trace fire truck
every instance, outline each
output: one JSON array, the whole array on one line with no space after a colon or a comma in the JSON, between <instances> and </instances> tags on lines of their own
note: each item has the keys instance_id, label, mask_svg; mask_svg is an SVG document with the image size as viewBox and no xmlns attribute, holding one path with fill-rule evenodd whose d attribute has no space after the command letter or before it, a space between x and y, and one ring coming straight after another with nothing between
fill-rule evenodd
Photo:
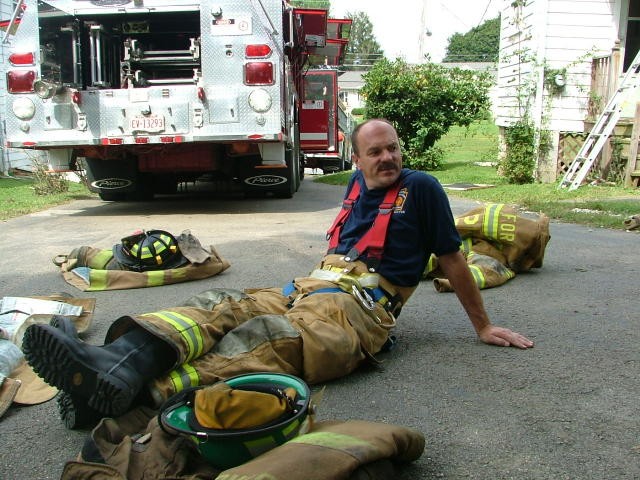
<instances>
[{"instance_id":1,"label":"fire truck","mask_svg":"<svg viewBox=\"0 0 640 480\"><path fill-rule=\"evenodd\" d=\"M252 196L266 194L289 199L298 189L306 166L318 165L314 156L323 155L336 165L322 170L346 167L334 157L345 149L346 130L339 135L337 68L344 58L351 20L328 18L328 10L296 8L281 0L17 0L11 17L0 22L6 74L6 109L3 118L6 148L46 151L50 171L85 170L91 188L104 200L125 200L149 198L156 194L174 193L202 179L226 189L236 190Z\"/></svg>"},{"instance_id":2,"label":"fire truck","mask_svg":"<svg viewBox=\"0 0 640 480\"><path fill-rule=\"evenodd\" d=\"M338 92L338 77L340 73L335 67L309 69L304 76L304 84L300 114L300 133L304 164L307 168L321 169L324 174L352 169L350 133L352 129L352 118L339 99Z\"/></svg>"}]
</instances>

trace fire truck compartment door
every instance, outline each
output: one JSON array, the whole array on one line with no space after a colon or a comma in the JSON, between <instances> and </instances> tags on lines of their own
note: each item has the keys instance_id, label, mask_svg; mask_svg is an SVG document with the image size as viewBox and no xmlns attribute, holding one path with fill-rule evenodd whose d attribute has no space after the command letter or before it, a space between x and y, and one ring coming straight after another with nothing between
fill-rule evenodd
<instances>
[{"instance_id":1,"label":"fire truck compartment door","mask_svg":"<svg viewBox=\"0 0 640 480\"><path fill-rule=\"evenodd\" d=\"M238 98L234 95L224 94L219 91L214 92L208 92L206 97L212 99L209 105L209 109L210 115L209 120L211 124L231 123L235 123L239 122L239 109Z\"/></svg>"},{"instance_id":2,"label":"fire truck compartment door","mask_svg":"<svg viewBox=\"0 0 640 480\"><path fill-rule=\"evenodd\" d=\"M316 9L294 8L293 12L295 20L294 24L296 31L296 36L307 46L324 46L326 41L327 33L327 10L321 9Z\"/></svg>"},{"instance_id":3,"label":"fire truck compartment door","mask_svg":"<svg viewBox=\"0 0 640 480\"><path fill-rule=\"evenodd\" d=\"M71 104L60 104L48 102L43 104L44 122L44 130L52 130L73 129L73 112Z\"/></svg>"},{"instance_id":4,"label":"fire truck compartment door","mask_svg":"<svg viewBox=\"0 0 640 480\"><path fill-rule=\"evenodd\" d=\"M336 144L334 131L336 126L335 110L336 106L336 81L335 72L319 72L307 73L304 80L304 89L299 121L301 145L303 151L327 150Z\"/></svg>"}]
</instances>

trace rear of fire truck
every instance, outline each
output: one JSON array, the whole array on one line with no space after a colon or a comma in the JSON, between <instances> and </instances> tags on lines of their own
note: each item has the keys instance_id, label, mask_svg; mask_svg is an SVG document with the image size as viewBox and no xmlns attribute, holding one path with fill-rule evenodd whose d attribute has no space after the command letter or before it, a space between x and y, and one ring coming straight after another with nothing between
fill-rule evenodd
<instances>
[{"instance_id":1,"label":"rear of fire truck","mask_svg":"<svg viewBox=\"0 0 640 480\"><path fill-rule=\"evenodd\" d=\"M301 160L299 133L299 91L311 48L325 45L327 12L296 10L281 0L19 0L3 41L9 48L7 75L6 147L46 150L52 171L64 171L83 165L91 186L105 201L149 198L155 194L176 192L178 188L206 178L213 184L250 194L263 193L290 198L298 189L304 170Z\"/></svg>"}]
</instances>

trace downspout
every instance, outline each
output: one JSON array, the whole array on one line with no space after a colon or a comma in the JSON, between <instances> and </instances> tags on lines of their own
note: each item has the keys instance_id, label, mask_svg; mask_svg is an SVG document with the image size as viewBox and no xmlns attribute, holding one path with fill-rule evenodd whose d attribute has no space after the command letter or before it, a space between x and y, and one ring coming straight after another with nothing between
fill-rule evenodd
<instances>
[{"instance_id":1,"label":"downspout","mask_svg":"<svg viewBox=\"0 0 640 480\"><path fill-rule=\"evenodd\" d=\"M535 174L539 169L539 161L540 133L543 124L544 108L544 68L546 61L547 20L548 4L550 0L536 0L536 7L534 15L536 22L535 28L537 40L535 43L537 45L536 58L536 64L535 99L532 114L535 130L534 142L535 156Z\"/></svg>"}]
</instances>

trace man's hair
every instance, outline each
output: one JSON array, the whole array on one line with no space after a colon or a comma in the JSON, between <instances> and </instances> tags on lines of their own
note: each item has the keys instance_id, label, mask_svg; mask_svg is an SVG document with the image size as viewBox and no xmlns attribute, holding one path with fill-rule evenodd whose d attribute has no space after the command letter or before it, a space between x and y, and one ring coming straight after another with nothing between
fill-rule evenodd
<instances>
[{"instance_id":1,"label":"man's hair","mask_svg":"<svg viewBox=\"0 0 640 480\"><path fill-rule=\"evenodd\" d=\"M389 121L383 118L372 118L358 124L353 130L351 134L351 142L354 155L359 155L359 148L357 140L358 135L361 128L371 122L377 121L385 123L391 126L395 131L395 126Z\"/></svg>"}]
</instances>

